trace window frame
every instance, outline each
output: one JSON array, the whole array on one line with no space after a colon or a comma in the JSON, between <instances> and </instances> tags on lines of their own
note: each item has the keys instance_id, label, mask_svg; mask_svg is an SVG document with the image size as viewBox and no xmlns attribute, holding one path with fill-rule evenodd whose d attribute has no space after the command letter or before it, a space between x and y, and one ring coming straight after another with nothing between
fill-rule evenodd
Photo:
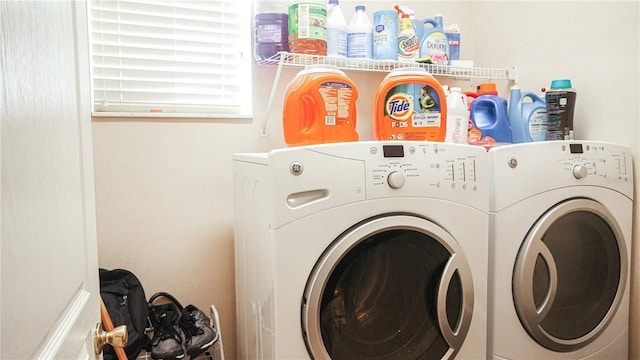
<instances>
[{"instance_id":1,"label":"window frame","mask_svg":"<svg viewBox=\"0 0 640 360\"><path fill-rule=\"evenodd\" d=\"M219 38L220 44L225 40L233 45L223 44L224 48L219 53L223 59L230 54L237 57L229 67L238 70L231 74L232 85L217 85L211 82L201 85L201 89L208 88L217 94L209 95L212 100L219 100L211 106L206 100L196 105L182 105L175 101L164 106L159 106L152 101L147 103L140 102L130 106L125 102L118 103L116 97L114 110L100 109L101 101L108 101L114 97L100 100L96 94L101 91L106 92L109 88L97 88L95 84L97 68L94 59L97 55L94 47L97 42L93 37L100 34L95 29L96 23L92 11L101 11L95 9L97 3L105 2L100 0L89 0L87 8L89 23L88 27L91 70L91 92L92 116L96 118L202 118L247 119L253 118L252 87L252 60L250 11L246 11L237 0L219 0L186 2L178 0L109 0L109 5L118 7L122 3L144 6L159 2L162 7L169 8L186 4L202 5L209 7L209 11L216 12L210 8L218 6L222 9L231 4L231 11L236 17L231 20L233 28L241 28L240 34L228 32ZM162 85L169 84L168 91L160 92L163 96L179 95L178 85L171 89L169 81L165 81ZM223 60L218 60L212 64L221 66L218 75L226 77L230 74L224 67ZM121 85L120 98L127 88L121 86L124 80L112 78L113 83L119 81ZM214 19L209 22L212 28L222 25ZM227 95L225 86L232 87L238 89L230 92L231 96ZM134 109L136 105L147 106L147 110L140 110ZM155 96L150 92L145 92L149 98ZM200 93L195 92L197 96L204 97L204 92ZM224 17L226 13L221 10L219 16ZM180 39L173 39L174 43L179 44ZM211 28L208 33L203 30L202 34L211 34ZM228 98L233 97L233 101L224 101ZM217 43L212 41L212 48ZM143 90L139 94L146 94ZM233 13L234 6L237 11ZM233 39L233 44L228 40Z\"/></svg>"}]
</instances>

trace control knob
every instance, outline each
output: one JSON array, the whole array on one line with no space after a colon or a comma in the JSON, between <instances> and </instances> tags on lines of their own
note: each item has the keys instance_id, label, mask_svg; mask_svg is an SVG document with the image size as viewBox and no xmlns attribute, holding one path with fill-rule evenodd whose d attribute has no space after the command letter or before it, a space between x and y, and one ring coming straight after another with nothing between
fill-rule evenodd
<instances>
[{"instance_id":1,"label":"control knob","mask_svg":"<svg viewBox=\"0 0 640 360\"><path fill-rule=\"evenodd\" d=\"M576 179L580 179L584 178L588 175L588 171L586 167L584 165L578 164L580 165L575 165L573 169L573 175Z\"/></svg>"},{"instance_id":2,"label":"control knob","mask_svg":"<svg viewBox=\"0 0 640 360\"><path fill-rule=\"evenodd\" d=\"M387 182L390 187L394 189L398 189L405 185L405 176L401 173L397 171L394 171L389 174L387 178Z\"/></svg>"}]
</instances>

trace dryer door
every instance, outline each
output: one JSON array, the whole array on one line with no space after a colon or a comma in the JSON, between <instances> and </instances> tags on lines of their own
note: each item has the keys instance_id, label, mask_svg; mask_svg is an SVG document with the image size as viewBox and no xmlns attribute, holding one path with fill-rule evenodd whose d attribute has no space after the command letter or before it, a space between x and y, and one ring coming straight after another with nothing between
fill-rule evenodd
<instances>
[{"instance_id":1,"label":"dryer door","mask_svg":"<svg viewBox=\"0 0 640 360\"><path fill-rule=\"evenodd\" d=\"M370 219L343 233L325 252L316 265L307 283L302 306L302 322L307 348L314 359L444 359L454 357L461 347L470 326L474 300L472 277L469 266L456 240L441 227L425 219L409 215L395 214Z\"/></svg>"},{"instance_id":2,"label":"dryer door","mask_svg":"<svg viewBox=\"0 0 640 360\"><path fill-rule=\"evenodd\" d=\"M513 274L513 292L516 309L521 322L533 339L550 350L561 352L573 351L582 348L594 340L606 327L614 315L621 301L625 287L628 263L623 233L612 214L601 203L586 199L572 199L557 205L545 213L530 230L519 252Z\"/></svg>"}]
</instances>

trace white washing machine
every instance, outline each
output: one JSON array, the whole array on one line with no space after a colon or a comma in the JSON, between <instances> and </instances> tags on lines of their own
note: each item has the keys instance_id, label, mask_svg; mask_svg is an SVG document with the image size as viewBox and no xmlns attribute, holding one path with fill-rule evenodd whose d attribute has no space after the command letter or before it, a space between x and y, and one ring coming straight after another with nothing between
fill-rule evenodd
<instances>
[{"instance_id":1,"label":"white washing machine","mask_svg":"<svg viewBox=\"0 0 640 360\"><path fill-rule=\"evenodd\" d=\"M352 142L288 148L260 154L235 154L233 158L235 182L235 234L238 355L240 359L486 359L486 303L488 244L488 165L484 148L463 145L421 142Z\"/></svg>"},{"instance_id":2,"label":"white washing machine","mask_svg":"<svg viewBox=\"0 0 640 360\"><path fill-rule=\"evenodd\" d=\"M490 331L488 349L494 359L628 359L629 291L633 185L632 155L630 149L615 144L586 141L549 141L497 147L489 151L489 165L491 169L489 303L489 325Z\"/></svg>"}]
</instances>

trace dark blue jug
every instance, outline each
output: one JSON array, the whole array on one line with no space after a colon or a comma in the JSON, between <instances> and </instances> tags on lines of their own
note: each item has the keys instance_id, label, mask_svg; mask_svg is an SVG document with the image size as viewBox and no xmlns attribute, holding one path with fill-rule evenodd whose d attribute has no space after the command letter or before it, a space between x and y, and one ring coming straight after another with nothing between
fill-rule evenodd
<instances>
[{"instance_id":1,"label":"dark blue jug","mask_svg":"<svg viewBox=\"0 0 640 360\"><path fill-rule=\"evenodd\" d=\"M470 118L477 129L481 131L481 138L489 137L493 138L497 143L512 143L512 131L508 116L507 104L507 100L497 95L480 95L471 103Z\"/></svg>"}]
</instances>

